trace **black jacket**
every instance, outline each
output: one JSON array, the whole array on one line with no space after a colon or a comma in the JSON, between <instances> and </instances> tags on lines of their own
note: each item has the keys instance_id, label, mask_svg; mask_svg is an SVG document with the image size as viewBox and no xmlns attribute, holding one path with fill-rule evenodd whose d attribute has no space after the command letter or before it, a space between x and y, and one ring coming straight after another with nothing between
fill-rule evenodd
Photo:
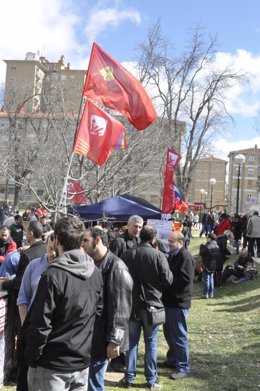
<instances>
[{"instance_id":1,"label":"black jacket","mask_svg":"<svg viewBox=\"0 0 260 391\"><path fill-rule=\"evenodd\" d=\"M40 257L46 253L46 243L41 240L39 240L31 245L28 249L22 251L15 278L11 280L4 281L2 285L4 291L5 290L9 290L14 292L18 294L20 287L23 275L27 266L31 260L35 259Z\"/></svg>"},{"instance_id":2,"label":"black jacket","mask_svg":"<svg viewBox=\"0 0 260 391\"><path fill-rule=\"evenodd\" d=\"M173 275L173 282L169 288L163 291L163 302L166 307L175 308L181 308L186 309L190 308L191 304L191 300L193 284L194 272L194 261L192 256L183 246L179 252L175 255L170 256L168 260L170 269Z\"/></svg>"},{"instance_id":3,"label":"black jacket","mask_svg":"<svg viewBox=\"0 0 260 391\"><path fill-rule=\"evenodd\" d=\"M51 263L39 282L37 292L27 318L26 346L25 355L27 363L31 366L39 366L61 372L71 372L83 370L89 366L91 354L91 345L94 323L97 311L101 310L102 284L102 278L92 259L81 250L73 250L66 252Z\"/></svg>"},{"instance_id":4,"label":"black jacket","mask_svg":"<svg viewBox=\"0 0 260 391\"><path fill-rule=\"evenodd\" d=\"M134 238L130 237L127 230L123 234L119 236L111 242L109 248L112 253L121 258L122 258L122 254L127 250L131 248L136 248L139 243L140 243L140 239L135 237Z\"/></svg>"},{"instance_id":5,"label":"black jacket","mask_svg":"<svg viewBox=\"0 0 260 391\"><path fill-rule=\"evenodd\" d=\"M103 310L102 315L97 317L94 330L92 356L93 360L99 360L107 358L107 346L110 341L120 345L120 351L123 352L129 349L129 329L128 325L132 304L132 292L133 282L126 266L123 261L108 250L106 255L100 266L100 270L103 278Z\"/></svg>"},{"instance_id":6,"label":"black jacket","mask_svg":"<svg viewBox=\"0 0 260 391\"><path fill-rule=\"evenodd\" d=\"M166 257L163 253L153 248L150 243L141 242L136 249L130 249L125 252L122 257L128 268L134 282L133 295L133 308L131 317L134 318L138 317L140 309L144 309L148 306L153 306L156 308L163 308L162 299L162 289L168 287L172 283L173 279ZM143 286L143 290L141 289L141 285Z\"/></svg>"},{"instance_id":7,"label":"black jacket","mask_svg":"<svg viewBox=\"0 0 260 391\"><path fill-rule=\"evenodd\" d=\"M200 247L200 254L202 258L202 262L204 266L206 271L209 273L213 273L216 271L217 265L219 261L221 256L220 251L220 249L215 240L211 240L211 241L206 244L207 245L201 244Z\"/></svg>"}]
</instances>

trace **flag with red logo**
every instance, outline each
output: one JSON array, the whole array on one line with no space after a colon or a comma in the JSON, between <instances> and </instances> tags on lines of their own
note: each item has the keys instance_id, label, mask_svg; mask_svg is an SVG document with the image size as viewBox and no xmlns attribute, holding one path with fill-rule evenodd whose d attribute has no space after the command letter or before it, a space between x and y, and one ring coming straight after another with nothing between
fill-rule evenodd
<instances>
[{"instance_id":1,"label":"flag with red logo","mask_svg":"<svg viewBox=\"0 0 260 391\"><path fill-rule=\"evenodd\" d=\"M73 148L73 152L77 153L88 158L98 165L103 165L108 158L113 148L115 148L124 128L122 124L96 105L89 101L87 101L85 105L81 121L75 140Z\"/></svg>"},{"instance_id":2,"label":"flag with red logo","mask_svg":"<svg viewBox=\"0 0 260 391\"><path fill-rule=\"evenodd\" d=\"M68 199L72 202L78 204L86 204L87 201L86 198L82 192L84 192L84 190L80 184L76 181L72 179L68 179L67 188L68 195Z\"/></svg>"},{"instance_id":3,"label":"flag with red logo","mask_svg":"<svg viewBox=\"0 0 260 391\"><path fill-rule=\"evenodd\" d=\"M83 95L105 106L117 111L126 116L136 129L143 130L153 123L157 115L150 98L141 83L126 69L122 65L107 54L101 47L94 43L92 49L90 61L83 93Z\"/></svg>"},{"instance_id":4,"label":"flag with red logo","mask_svg":"<svg viewBox=\"0 0 260 391\"><path fill-rule=\"evenodd\" d=\"M174 174L175 168L178 162L181 158L179 154L174 151L168 148L167 153L167 158L164 177L164 188L163 192L162 213L164 214L173 213L175 209L176 199L175 200L174 183Z\"/></svg>"}]
</instances>

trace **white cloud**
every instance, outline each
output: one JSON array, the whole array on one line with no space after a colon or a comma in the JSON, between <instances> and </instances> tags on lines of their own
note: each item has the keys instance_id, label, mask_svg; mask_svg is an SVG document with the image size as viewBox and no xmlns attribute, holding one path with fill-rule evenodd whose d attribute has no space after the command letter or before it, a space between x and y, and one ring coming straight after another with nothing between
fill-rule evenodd
<instances>
[{"instance_id":1,"label":"white cloud","mask_svg":"<svg viewBox=\"0 0 260 391\"><path fill-rule=\"evenodd\" d=\"M232 114L240 114L246 117L255 117L260 107L260 56L255 56L250 52L243 49L237 49L234 54L221 52L217 53L216 58L216 67L232 66L235 71L247 74L249 84L234 85L229 91L227 95L227 109Z\"/></svg>"},{"instance_id":2,"label":"white cloud","mask_svg":"<svg viewBox=\"0 0 260 391\"><path fill-rule=\"evenodd\" d=\"M127 21L138 25L141 21L141 14L135 9L124 8L116 1L111 0L110 5L115 3L115 7L105 8L104 2L97 2L94 8L91 9L90 1L86 0L38 0L13 0L12 2L6 1L1 2L1 13L0 34L2 38L0 41L0 82L4 81L5 73L5 65L2 59L24 59L26 52L39 52L44 55L51 61L57 61L63 53L65 57L65 61L70 62L73 68L86 69L93 39L97 39L99 35L111 27L115 28Z\"/></svg>"},{"instance_id":3,"label":"white cloud","mask_svg":"<svg viewBox=\"0 0 260 391\"><path fill-rule=\"evenodd\" d=\"M260 149L260 136L254 138L250 140L228 141L226 138L220 138L214 141L213 148L214 146L215 151L214 156L221 158L226 159L230 151L236 151L249 148L254 148L256 144Z\"/></svg>"},{"instance_id":4,"label":"white cloud","mask_svg":"<svg viewBox=\"0 0 260 391\"><path fill-rule=\"evenodd\" d=\"M136 24L141 24L141 18L140 14L137 10L133 9L128 9L121 11L114 8L104 8L106 9L94 10L91 14L88 23L85 29L86 36L88 37L88 41L91 42L95 41L98 35L102 32L106 30L111 27L116 27L120 24L124 22L128 21L132 22Z\"/></svg>"}]
</instances>

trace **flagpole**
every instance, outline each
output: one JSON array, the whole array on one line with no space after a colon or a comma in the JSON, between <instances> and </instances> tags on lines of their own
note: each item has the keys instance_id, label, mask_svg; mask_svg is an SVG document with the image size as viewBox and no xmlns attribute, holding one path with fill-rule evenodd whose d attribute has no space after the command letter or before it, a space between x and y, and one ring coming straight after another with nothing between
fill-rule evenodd
<instances>
[{"instance_id":1,"label":"flagpole","mask_svg":"<svg viewBox=\"0 0 260 391\"><path fill-rule=\"evenodd\" d=\"M66 175L64 179L64 184L61 196L60 201L57 208L57 212L59 212L59 207L63 205L64 205L64 209L65 209L67 202L67 198L68 190L67 192L68 182L69 176L71 168L74 155L74 152L72 152L69 162L69 163ZM79 128L80 120L80 116L82 111L83 101L84 96L83 95L84 89L86 82L88 79L89 69L89 65L88 68L86 76L86 80L83 87L81 97L80 105L77 118L76 129L74 137L73 146L72 151L73 151L77 135ZM93 44L92 47L90 59L91 59L92 54L94 46ZM65 215L66 213L68 211L65 211Z\"/></svg>"}]
</instances>

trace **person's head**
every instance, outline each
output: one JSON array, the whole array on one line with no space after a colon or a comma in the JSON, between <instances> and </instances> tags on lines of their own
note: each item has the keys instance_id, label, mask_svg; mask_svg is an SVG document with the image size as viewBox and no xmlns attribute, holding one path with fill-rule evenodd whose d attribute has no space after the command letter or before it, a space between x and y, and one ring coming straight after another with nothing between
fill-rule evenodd
<instances>
[{"instance_id":1,"label":"person's head","mask_svg":"<svg viewBox=\"0 0 260 391\"><path fill-rule=\"evenodd\" d=\"M22 222L22 218L18 213L16 216L15 214L14 221L15 219L15 224L18 225L20 225Z\"/></svg>"},{"instance_id":2,"label":"person's head","mask_svg":"<svg viewBox=\"0 0 260 391\"><path fill-rule=\"evenodd\" d=\"M36 221L31 221L28 226L26 232L26 237L29 243L29 244L33 244L36 241L41 239L43 234L43 230L42 225L40 222Z\"/></svg>"},{"instance_id":3,"label":"person's head","mask_svg":"<svg viewBox=\"0 0 260 391\"><path fill-rule=\"evenodd\" d=\"M94 228L89 228L85 230L82 243L82 246L85 252L95 260L99 260L100 259L105 255L107 251L108 241L107 233L101 229L96 227L92 227Z\"/></svg>"},{"instance_id":4,"label":"person's head","mask_svg":"<svg viewBox=\"0 0 260 391\"><path fill-rule=\"evenodd\" d=\"M46 238L47 248L47 252L48 262L52 262L56 257L56 252L54 246L54 231L50 231L47 236Z\"/></svg>"},{"instance_id":5,"label":"person's head","mask_svg":"<svg viewBox=\"0 0 260 391\"><path fill-rule=\"evenodd\" d=\"M143 227L140 232L140 238L142 242L146 242L152 244L156 241L156 237L157 233L156 229L149 225L147 225Z\"/></svg>"},{"instance_id":6,"label":"person's head","mask_svg":"<svg viewBox=\"0 0 260 391\"><path fill-rule=\"evenodd\" d=\"M171 232L168 238L168 244L170 251L175 251L183 247L184 241L184 237L182 233L178 231L173 231L175 232Z\"/></svg>"},{"instance_id":7,"label":"person's head","mask_svg":"<svg viewBox=\"0 0 260 391\"><path fill-rule=\"evenodd\" d=\"M3 241L7 241L10 237L10 232L8 227L6 226L2 226L0 229L0 239Z\"/></svg>"},{"instance_id":8,"label":"person's head","mask_svg":"<svg viewBox=\"0 0 260 391\"><path fill-rule=\"evenodd\" d=\"M113 230L109 230L107 231L108 243L111 243L116 237L116 232L112 231Z\"/></svg>"},{"instance_id":9,"label":"person's head","mask_svg":"<svg viewBox=\"0 0 260 391\"><path fill-rule=\"evenodd\" d=\"M82 241L84 233L85 228L83 222L78 219L78 218L70 216L62 218L55 224L54 233L54 244L55 250L60 256L64 252L81 248Z\"/></svg>"},{"instance_id":10,"label":"person's head","mask_svg":"<svg viewBox=\"0 0 260 391\"><path fill-rule=\"evenodd\" d=\"M258 211L254 211L253 214L254 215L258 216L259 215Z\"/></svg>"},{"instance_id":11,"label":"person's head","mask_svg":"<svg viewBox=\"0 0 260 391\"><path fill-rule=\"evenodd\" d=\"M46 215L42 215L41 220L41 222L43 225L47 223L47 219Z\"/></svg>"},{"instance_id":12,"label":"person's head","mask_svg":"<svg viewBox=\"0 0 260 391\"><path fill-rule=\"evenodd\" d=\"M239 251L239 256L243 258L247 257L248 256L248 252L246 248L244 248Z\"/></svg>"},{"instance_id":13,"label":"person's head","mask_svg":"<svg viewBox=\"0 0 260 391\"><path fill-rule=\"evenodd\" d=\"M138 237L142 228L143 224L143 218L137 215L132 215L129 219L127 225L128 234L132 237Z\"/></svg>"},{"instance_id":14,"label":"person's head","mask_svg":"<svg viewBox=\"0 0 260 391\"><path fill-rule=\"evenodd\" d=\"M216 234L212 233L210 233L207 235L207 239L211 241L216 240L217 237Z\"/></svg>"}]
</instances>

